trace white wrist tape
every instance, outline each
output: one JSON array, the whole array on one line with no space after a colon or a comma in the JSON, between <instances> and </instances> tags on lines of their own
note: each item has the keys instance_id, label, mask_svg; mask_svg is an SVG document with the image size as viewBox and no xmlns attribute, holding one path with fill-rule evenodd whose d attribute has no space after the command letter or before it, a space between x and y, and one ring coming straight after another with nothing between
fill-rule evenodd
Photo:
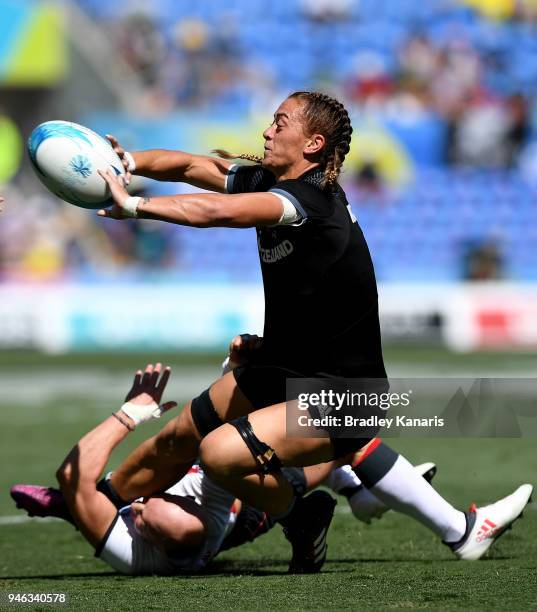
<instances>
[{"instance_id":1,"label":"white wrist tape","mask_svg":"<svg viewBox=\"0 0 537 612\"><path fill-rule=\"evenodd\" d=\"M120 409L123 413L131 418L134 422L136 426L152 419L160 418L163 412L162 407L153 402L150 404L136 404L129 402L125 402Z\"/></svg>"},{"instance_id":2,"label":"white wrist tape","mask_svg":"<svg viewBox=\"0 0 537 612\"><path fill-rule=\"evenodd\" d=\"M142 198L140 197L133 197L131 196L126 199L121 207L123 212L124 216L129 217L137 218L138 216L137 208Z\"/></svg>"},{"instance_id":3,"label":"white wrist tape","mask_svg":"<svg viewBox=\"0 0 537 612\"><path fill-rule=\"evenodd\" d=\"M136 164L134 159L132 155L128 151L124 151L124 155L123 155L128 164L127 169L128 172L133 173L136 169Z\"/></svg>"}]
</instances>

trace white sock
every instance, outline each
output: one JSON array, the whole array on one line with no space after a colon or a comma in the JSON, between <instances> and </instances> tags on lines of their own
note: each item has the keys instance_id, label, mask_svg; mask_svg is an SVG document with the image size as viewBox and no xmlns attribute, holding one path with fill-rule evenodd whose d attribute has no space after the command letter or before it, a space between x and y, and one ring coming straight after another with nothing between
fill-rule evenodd
<instances>
[{"instance_id":1,"label":"white sock","mask_svg":"<svg viewBox=\"0 0 537 612\"><path fill-rule=\"evenodd\" d=\"M343 494L347 497L351 511L356 518L368 524L370 524L372 518L377 517L383 513L388 509L385 504L365 487L350 465L347 464L333 470L324 482L325 486L329 487L335 492L339 494Z\"/></svg>"},{"instance_id":2,"label":"white sock","mask_svg":"<svg viewBox=\"0 0 537 612\"><path fill-rule=\"evenodd\" d=\"M457 510L442 497L412 466L403 456L399 455L392 468L369 490L390 508L414 518L442 537L445 542L456 542L464 536L466 529L466 518L463 512Z\"/></svg>"}]
</instances>

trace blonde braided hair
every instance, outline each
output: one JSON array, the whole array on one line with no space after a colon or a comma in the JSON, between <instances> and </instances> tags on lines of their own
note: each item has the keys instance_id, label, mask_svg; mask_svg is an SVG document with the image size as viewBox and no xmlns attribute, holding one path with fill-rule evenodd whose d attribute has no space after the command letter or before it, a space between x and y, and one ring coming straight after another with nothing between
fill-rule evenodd
<instances>
[{"instance_id":1,"label":"blonde braided hair","mask_svg":"<svg viewBox=\"0 0 537 612\"><path fill-rule=\"evenodd\" d=\"M233 159L242 159L253 162L258 164L262 164L263 158L252 154L242 154L232 153L222 149L215 149L211 151L211 152L224 159L230 160Z\"/></svg>"},{"instance_id":2,"label":"blonde braided hair","mask_svg":"<svg viewBox=\"0 0 537 612\"><path fill-rule=\"evenodd\" d=\"M288 98L297 98L305 104L303 113L305 128L311 134L318 133L323 135L326 140L326 144L321 153L320 167L324 169L324 178L321 186L325 189L332 188L338 180L345 157L350 149L350 144L353 131L348 113L343 104L334 98L319 92L312 92L301 91L291 94Z\"/></svg>"}]
</instances>

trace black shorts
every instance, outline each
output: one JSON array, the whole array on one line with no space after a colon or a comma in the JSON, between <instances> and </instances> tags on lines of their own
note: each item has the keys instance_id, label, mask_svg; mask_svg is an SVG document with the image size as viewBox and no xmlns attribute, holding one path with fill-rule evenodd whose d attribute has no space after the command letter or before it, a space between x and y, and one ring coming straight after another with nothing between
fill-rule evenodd
<instances>
[{"instance_id":1,"label":"black shorts","mask_svg":"<svg viewBox=\"0 0 537 612\"><path fill-rule=\"evenodd\" d=\"M290 378L311 378L312 376L282 367L269 365L247 364L234 368L233 373L238 387L255 409L259 409L281 403L286 402L286 381ZM351 438L339 437L336 432L326 429L327 433L334 450L334 459L338 459L357 451L367 444L373 438Z\"/></svg>"},{"instance_id":2,"label":"black shorts","mask_svg":"<svg viewBox=\"0 0 537 612\"><path fill-rule=\"evenodd\" d=\"M255 364L246 364L235 368L233 372L237 385L242 392L255 409L259 409L281 403L286 401L286 380L289 378L302 378L308 375L288 369L276 366Z\"/></svg>"}]
</instances>

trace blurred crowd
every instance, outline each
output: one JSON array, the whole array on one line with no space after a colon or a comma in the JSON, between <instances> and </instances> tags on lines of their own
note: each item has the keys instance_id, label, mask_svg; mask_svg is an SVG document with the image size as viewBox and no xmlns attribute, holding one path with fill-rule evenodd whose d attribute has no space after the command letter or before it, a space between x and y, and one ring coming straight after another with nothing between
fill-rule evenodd
<instances>
[{"instance_id":1,"label":"blurred crowd","mask_svg":"<svg viewBox=\"0 0 537 612\"><path fill-rule=\"evenodd\" d=\"M146 93L145 98L141 103L146 112L160 114L179 109L200 109L233 103L239 97L248 98L270 90L274 85L271 73L266 73L255 61L248 61L239 41L236 20L232 14L221 12L212 24L196 18L184 18L160 28L158 22L149 10L131 13L109 24L110 39L114 41L120 55L141 80Z\"/></svg>"},{"instance_id":2,"label":"blurred crowd","mask_svg":"<svg viewBox=\"0 0 537 612\"><path fill-rule=\"evenodd\" d=\"M246 17L222 10L209 21L196 17L186 17L164 24L147 2L144 10L126 14L107 24L122 57L141 78L146 89L145 108L158 114L174 109L197 109L255 105L261 99L272 98L294 87L283 70L279 76L277 67L288 62L303 63L303 73L311 88L320 87L342 98L354 112L371 113L414 119L425 113L433 113L445 121L448 127L445 155L446 163L497 168L513 167L532 127L533 95L537 80L537 45L527 49L524 60L530 67L513 67L513 54L518 43L516 28L522 27L526 39L536 38L537 3L527 0L504 2L471 0L466 4L450 0L431 2L437 8L425 19L409 21L394 34L393 15L382 17L381 2L377 21L361 13L362 0L299 0L296 40L278 39L278 17L275 29L260 30L260 39L268 32L275 36L271 50L273 63L267 59L264 48L243 34ZM353 34L345 25L366 29L370 21L377 28L379 40L363 43L357 38L357 51L351 52L352 44L344 44L339 51L330 48L330 41ZM304 54L293 55L292 43L319 57L310 63ZM501 22L482 24L490 14L506 19ZM388 45L382 39L384 33L397 39ZM334 65L327 66L322 62L327 56ZM308 31L311 36L307 42L301 39ZM264 21L272 18L268 9ZM289 24L282 23L282 33Z\"/></svg>"},{"instance_id":3,"label":"blurred crowd","mask_svg":"<svg viewBox=\"0 0 537 612\"><path fill-rule=\"evenodd\" d=\"M397 57L397 69L392 73L388 72L381 56L369 51L357 57L356 71L344 81L344 89L347 99L363 111L413 117L432 112L446 122L448 137L446 141L445 159L446 163L485 168L507 168L516 166L518 156L530 133L530 106L533 100L519 92L502 92L489 87L485 79L490 59L481 55L465 38L454 38L440 48L425 34L419 33L410 35L400 47Z\"/></svg>"},{"instance_id":4,"label":"blurred crowd","mask_svg":"<svg viewBox=\"0 0 537 612\"><path fill-rule=\"evenodd\" d=\"M82 280L86 281L115 280L120 277L124 280L156 277L169 271L176 274L181 272L181 258L173 226L153 223L147 221L112 223L98 218L95 211L83 209L63 203L47 192L29 193L24 189L12 184L2 188L5 199L0 217L0 282L12 282L31 281L36 282Z\"/></svg>"},{"instance_id":5,"label":"blurred crowd","mask_svg":"<svg viewBox=\"0 0 537 612\"><path fill-rule=\"evenodd\" d=\"M260 1L241 13L233 1L204 19L201 5L179 15L177 4L167 19L162 1L128 3L113 13L110 4L93 0L78 0L78 4L105 31L125 64L135 73L145 93L139 110L160 117L171 111L191 110L205 112L255 109L262 99L267 107L290 90L302 87L321 88L341 98L355 116L391 118L410 125L432 115L445 126L441 155L447 173L453 167L517 172L521 157L527 174L537 177L537 163L527 159L534 127L537 80L537 0L437 0L428 3L361 0L279 0L268 8ZM94 215L60 203L46 193L28 194L20 181L6 188L8 203L0 224L0 279L96 277L132 272L134 276L156 269L172 274L184 264L181 231L152 223L103 223ZM346 176L355 207L362 196L384 202L385 177L375 158L359 160ZM497 247L493 254L488 236L470 245L464 277L470 278L494 278L503 274L502 254Z\"/></svg>"}]
</instances>

